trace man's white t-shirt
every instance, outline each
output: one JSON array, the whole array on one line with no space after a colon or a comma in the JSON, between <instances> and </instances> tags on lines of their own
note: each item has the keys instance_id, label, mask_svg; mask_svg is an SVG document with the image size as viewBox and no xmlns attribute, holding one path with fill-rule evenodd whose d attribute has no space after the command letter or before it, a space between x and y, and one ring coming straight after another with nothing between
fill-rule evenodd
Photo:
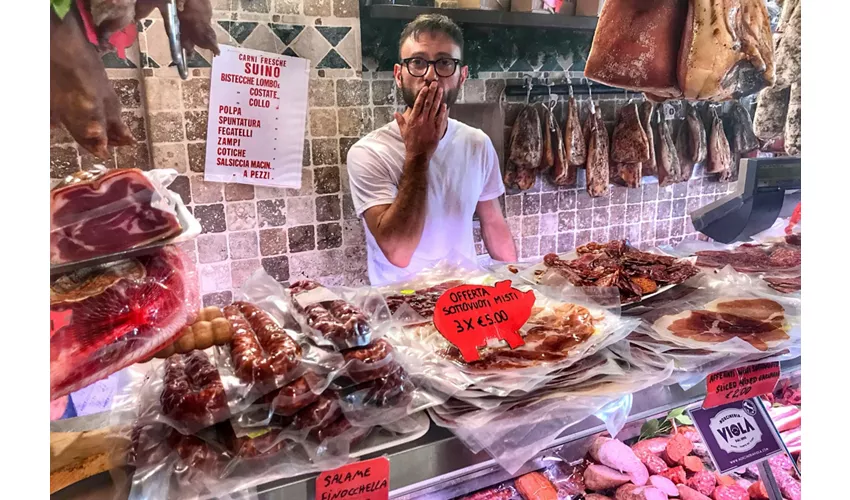
<instances>
[{"instance_id":1,"label":"man's white t-shirt","mask_svg":"<svg viewBox=\"0 0 850 500\"><path fill-rule=\"evenodd\" d=\"M364 222L367 243L369 279L372 285L381 285L398 281L411 274L432 266L448 257L464 257L474 262L476 256L473 237L473 216L478 202L491 200L505 193L496 152L489 138L483 131L449 118L446 132L430 161L427 177L428 188L427 211L422 238L407 268L399 268L388 261ZM354 207L358 215L374 206L391 204L396 198L404 164L405 148L397 122L392 122L368 134L351 147L347 156L347 165Z\"/></svg>"}]
</instances>

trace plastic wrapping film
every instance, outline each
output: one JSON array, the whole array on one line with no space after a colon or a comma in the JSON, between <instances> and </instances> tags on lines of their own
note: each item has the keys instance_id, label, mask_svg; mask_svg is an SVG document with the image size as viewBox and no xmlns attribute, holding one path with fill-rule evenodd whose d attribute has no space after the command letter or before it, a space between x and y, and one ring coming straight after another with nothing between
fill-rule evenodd
<instances>
[{"instance_id":1,"label":"plastic wrapping film","mask_svg":"<svg viewBox=\"0 0 850 500\"><path fill-rule=\"evenodd\" d=\"M390 326L390 315L384 300L374 289L368 287L353 289L339 287L329 288L310 280L304 280L292 284L286 291L286 296L291 306L292 314L301 325L303 331L315 344L341 350L369 345L381 338Z\"/></svg>"},{"instance_id":2,"label":"plastic wrapping film","mask_svg":"<svg viewBox=\"0 0 850 500\"><path fill-rule=\"evenodd\" d=\"M750 273L760 276L797 277L801 275L801 248L799 242L800 232L780 239L765 235L757 242L726 245L716 242L708 242L693 240L684 241L675 247L664 248L672 254L681 257L697 256L695 264L703 269L706 274L730 265L737 271L743 273ZM796 244L790 243L796 240Z\"/></svg>"},{"instance_id":3,"label":"plastic wrapping film","mask_svg":"<svg viewBox=\"0 0 850 500\"><path fill-rule=\"evenodd\" d=\"M336 468L352 461L357 456L375 451L424 433L430 425L426 415L420 414L379 429L353 427L320 441L294 441L281 428L273 426L255 430L250 434L238 436L227 421L208 428L195 436L185 436L166 426L160 425L137 427L132 431L132 447L128 464L135 468L129 496L129 500L159 498L232 499L255 498L255 487L272 481Z\"/></svg>"},{"instance_id":4,"label":"plastic wrapping film","mask_svg":"<svg viewBox=\"0 0 850 500\"><path fill-rule=\"evenodd\" d=\"M470 413L457 417L441 414L441 407L432 408L429 412L436 424L448 428L474 452L485 451L510 473L514 473L542 450L551 446L558 437L572 426L593 415L603 421L611 435L619 434L631 409L632 399L631 394L664 381L672 372L672 365L665 369L648 372L631 368L624 376L610 376L601 381L592 381L542 395L536 395L526 403L507 409L502 408Z\"/></svg>"},{"instance_id":5,"label":"plastic wrapping film","mask_svg":"<svg viewBox=\"0 0 850 500\"><path fill-rule=\"evenodd\" d=\"M536 298L531 317L520 331L526 341L525 345L505 355L501 344L489 345L481 351L482 360L468 364L464 362L449 343L434 327L430 316L437 298L431 297L422 302L408 302L413 298L437 291L436 295L459 283L493 285L499 278L480 270L457 270L450 272L438 266L435 272L422 274L416 283L406 283L382 289L393 309L392 300L405 290L413 290L395 309L394 316L403 328L391 330L391 340L413 376L424 380L432 391L448 396L470 388L497 396L505 396L514 391L529 392L551 380L552 374L622 338L635 328L637 320L622 319L613 311L596 305L601 298L606 304L617 303L615 289L595 289L592 296L579 290L558 290L515 282L514 286L523 292L533 290ZM454 276L448 282L443 280L448 276Z\"/></svg>"},{"instance_id":6,"label":"plastic wrapping film","mask_svg":"<svg viewBox=\"0 0 850 500\"><path fill-rule=\"evenodd\" d=\"M51 400L88 385L132 364L146 359L176 339L184 326L192 321L199 308L199 293L194 265L178 247L166 246L150 254L84 269L59 276L51 281Z\"/></svg>"},{"instance_id":7,"label":"plastic wrapping film","mask_svg":"<svg viewBox=\"0 0 850 500\"><path fill-rule=\"evenodd\" d=\"M623 306L639 303L689 281L699 272L693 265L696 258L676 256L661 248L656 247L644 251L630 246L626 240L614 240L603 244L589 243L572 252L558 256L549 253L543 261L520 270L516 276L532 284L539 284L559 288L581 288L584 294L590 294L595 287L616 287L620 292L620 300Z\"/></svg>"},{"instance_id":8,"label":"plastic wrapping film","mask_svg":"<svg viewBox=\"0 0 850 500\"><path fill-rule=\"evenodd\" d=\"M714 352L741 355L774 354L799 343L800 336L801 302L799 298L777 294L766 296L762 289L744 288L739 284L704 276L699 290L677 301L673 301L644 316L642 326L647 334L656 339L691 349L702 349Z\"/></svg>"},{"instance_id":9,"label":"plastic wrapping film","mask_svg":"<svg viewBox=\"0 0 850 500\"><path fill-rule=\"evenodd\" d=\"M678 383L685 390L701 382L710 373L758 362L780 361L800 356L801 316L801 302L799 296L784 294L771 289L757 277L737 272L728 267L716 273L703 275L697 284L698 288L680 298L662 303L642 314L640 326L623 341L612 346L611 350L619 356L635 365L647 368L658 367L671 362L675 370L669 381Z\"/></svg>"},{"instance_id":10,"label":"plastic wrapping film","mask_svg":"<svg viewBox=\"0 0 850 500\"><path fill-rule=\"evenodd\" d=\"M145 172L135 169L107 170L101 166L94 169L71 176L51 190L51 265L61 265L93 259L134 249L167 239L173 242L182 241L186 237L180 233L190 232L193 237L200 233L200 225L186 209L181 198L167 189L177 176L177 172L171 168ZM108 239L102 234L112 234Z\"/></svg>"}]
</instances>

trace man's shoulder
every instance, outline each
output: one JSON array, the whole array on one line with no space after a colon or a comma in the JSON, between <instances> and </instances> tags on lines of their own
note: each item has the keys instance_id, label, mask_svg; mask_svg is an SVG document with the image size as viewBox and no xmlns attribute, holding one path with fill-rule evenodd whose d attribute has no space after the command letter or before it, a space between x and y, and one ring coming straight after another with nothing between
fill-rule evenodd
<instances>
[{"instance_id":1,"label":"man's shoulder","mask_svg":"<svg viewBox=\"0 0 850 500\"><path fill-rule=\"evenodd\" d=\"M384 149L398 145L403 143L402 139L397 127L393 127L394 122L390 122L385 125L374 130L366 134L352 145L351 150L358 150L375 151Z\"/></svg>"}]
</instances>

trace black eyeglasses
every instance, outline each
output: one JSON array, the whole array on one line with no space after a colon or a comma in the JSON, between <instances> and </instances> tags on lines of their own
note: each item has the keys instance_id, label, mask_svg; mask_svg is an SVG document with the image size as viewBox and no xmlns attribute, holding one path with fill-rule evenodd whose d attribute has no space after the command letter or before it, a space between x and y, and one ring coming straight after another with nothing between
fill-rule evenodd
<instances>
[{"instance_id":1,"label":"black eyeglasses","mask_svg":"<svg viewBox=\"0 0 850 500\"><path fill-rule=\"evenodd\" d=\"M453 75L460 63L460 59L448 58L442 58L430 61L420 57L403 58L402 62L406 67L409 73L415 77L423 77L427 72L430 65L434 65L436 74L441 77L449 77Z\"/></svg>"}]
</instances>

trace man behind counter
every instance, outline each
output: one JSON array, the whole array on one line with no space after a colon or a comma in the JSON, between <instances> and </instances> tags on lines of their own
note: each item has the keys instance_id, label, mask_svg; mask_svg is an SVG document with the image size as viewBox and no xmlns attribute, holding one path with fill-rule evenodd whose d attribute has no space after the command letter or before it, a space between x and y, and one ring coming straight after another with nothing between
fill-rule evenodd
<instances>
[{"instance_id":1,"label":"man behind counter","mask_svg":"<svg viewBox=\"0 0 850 500\"><path fill-rule=\"evenodd\" d=\"M462 256L473 262L476 256L473 238L473 214L477 213L485 246L492 258L501 261L516 261L516 248L497 199L505 192L495 149L485 132L448 118L448 109L453 105L468 74L468 68L462 65L463 36L459 27L445 15L421 15L405 27L400 38L400 63L394 65L394 76L407 107L403 113L395 113L395 120L365 136L349 149L347 164L354 207L366 225L369 278L373 286L397 281L448 257Z\"/></svg>"}]
</instances>

